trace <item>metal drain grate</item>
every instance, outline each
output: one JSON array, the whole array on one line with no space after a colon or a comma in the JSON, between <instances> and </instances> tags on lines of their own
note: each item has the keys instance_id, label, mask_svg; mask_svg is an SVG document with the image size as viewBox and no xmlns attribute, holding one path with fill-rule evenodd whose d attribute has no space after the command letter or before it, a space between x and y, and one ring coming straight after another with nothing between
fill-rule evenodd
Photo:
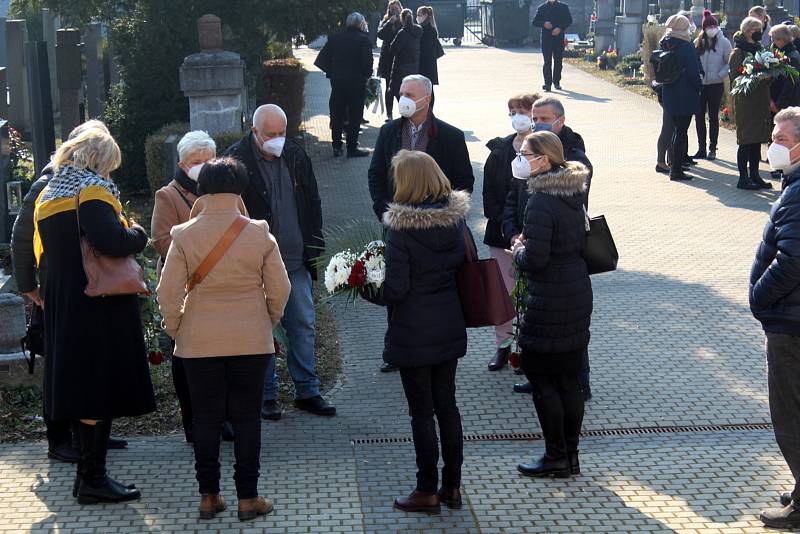
<instances>
[{"instance_id":1,"label":"metal drain grate","mask_svg":"<svg viewBox=\"0 0 800 534\"><path fill-rule=\"evenodd\" d=\"M760 424L734 424L683 426L664 426L623 428L599 430L588 430L581 433L581 437L603 437L683 433L734 432L739 431L772 430L772 424L762 423ZM506 434L468 434L463 436L465 442L524 441L532 441L544 439L541 433L508 433ZM400 437L366 438L351 440L351 444L356 445L383 444L412 443L412 438L408 436Z\"/></svg>"}]
</instances>

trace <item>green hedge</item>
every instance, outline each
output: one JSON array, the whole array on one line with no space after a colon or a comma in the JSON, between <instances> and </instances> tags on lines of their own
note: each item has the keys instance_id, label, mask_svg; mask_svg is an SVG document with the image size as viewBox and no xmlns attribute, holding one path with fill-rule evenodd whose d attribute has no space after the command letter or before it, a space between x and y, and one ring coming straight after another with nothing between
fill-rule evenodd
<instances>
[{"instance_id":1,"label":"green hedge","mask_svg":"<svg viewBox=\"0 0 800 534\"><path fill-rule=\"evenodd\" d=\"M285 58L266 61L262 64L259 83L257 87L257 105L268 104L275 104L281 107L287 115L287 136L291 138L299 135L302 122L302 115L304 104L304 86L306 73L301 62L294 58Z\"/></svg>"},{"instance_id":2,"label":"green hedge","mask_svg":"<svg viewBox=\"0 0 800 534\"><path fill-rule=\"evenodd\" d=\"M147 177L147 181L152 192L156 191L172 178L164 176L165 154L163 146L168 136L175 134L180 139L190 128L188 123L177 122L165 125L154 133L148 136L145 143L145 153ZM217 146L217 154L219 155L243 136L242 132L211 135Z\"/></svg>"}]
</instances>

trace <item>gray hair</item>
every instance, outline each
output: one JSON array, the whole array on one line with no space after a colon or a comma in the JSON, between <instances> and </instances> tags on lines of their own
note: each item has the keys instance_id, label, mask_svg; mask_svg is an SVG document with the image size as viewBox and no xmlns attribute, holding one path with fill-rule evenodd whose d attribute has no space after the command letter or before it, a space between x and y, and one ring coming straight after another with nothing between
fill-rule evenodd
<instances>
[{"instance_id":1,"label":"gray hair","mask_svg":"<svg viewBox=\"0 0 800 534\"><path fill-rule=\"evenodd\" d=\"M363 15L358 12L354 12L349 14L346 20L346 27L353 27L362 28L366 21Z\"/></svg>"},{"instance_id":2,"label":"gray hair","mask_svg":"<svg viewBox=\"0 0 800 534\"><path fill-rule=\"evenodd\" d=\"M800 143L800 107L795 106L789 107L782 110L777 113L774 119L775 124L791 121L795 141Z\"/></svg>"},{"instance_id":3,"label":"gray hair","mask_svg":"<svg viewBox=\"0 0 800 534\"><path fill-rule=\"evenodd\" d=\"M266 104L258 107L255 111L252 118L252 123L254 127L257 127L258 120L259 120L262 114L276 114L282 117L283 121L288 124L288 120L284 110L277 105L273 104Z\"/></svg>"},{"instance_id":4,"label":"gray hair","mask_svg":"<svg viewBox=\"0 0 800 534\"><path fill-rule=\"evenodd\" d=\"M793 41L793 33L789 25L784 24L780 24L774 26L770 28L769 34L772 39L780 39L784 41L791 42Z\"/></svg>"},{"instance_id":5,"label":"gray hair","mask_svg":"<svg viewBox=\"0 0 800 534\"><path fill-rule=\"evenodd\" d=\"M191 131L185 134L179 142L177 146L179 161L184 162L193 153L199 151L206 151L211 153L212 157L216 155L216 144L206 131Z\"/></svg>"},{"instance_id":6,"label":"gray hair","mask_svg":"<svg viewBox=\"0 0 800 534\"><path fill-rule=\"evenodd\" d=\"M428 96L432 94L433 89L431 80L424 75L416 74L412 74L414 75L409 75L403 78L402 83L404 84L407 82L418 82L422 83Z\"/></svg>"},{"instance_id":7,"label":"gray hair","mask_svg":"<svg viewBox=\"0 0 800 534\"><path fill-rule=\"evenodd\" d=\"M539 99L535 101L533 105L533 109L540 108L546 106L551 106L554 112L557 117L563 117L565 113L564 107L560 100L554 97L545 97Z\"/></svg>"}]
</instances>

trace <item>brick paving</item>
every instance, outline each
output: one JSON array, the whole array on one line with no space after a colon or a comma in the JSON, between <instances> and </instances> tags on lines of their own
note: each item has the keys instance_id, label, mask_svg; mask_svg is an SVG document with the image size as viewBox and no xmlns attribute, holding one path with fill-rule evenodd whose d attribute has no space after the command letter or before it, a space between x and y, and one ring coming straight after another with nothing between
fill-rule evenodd
<instances>
[{"instance_id":1,"label":"brick paving","mask_svg":"<svg viewBox=\"0 0 800 534\"><path fill-rule=\"evenodd\" d=\"M530 398L510 392L518 378L509 369L489 374L485 365L494 348L491 329L471 330L468 355L459 363L458 393L465 433L477 440L465 444L464 489L467 507L435 516L410 515L391 510L392 499L412 489L415 472L407 411L398 376L378 374L386 313L370 304L360 303L353 307L337 307L337 322L345 361L342 379L329 395L340 411L335 419L322 419L290 410L279 423L264 424L261 491L276 502L275 514L246 525L236 520L231 445L223 444L223 492L232 507L213 521L200 523L195 519L196 493L191 449L175 437L134 439L128 451L111 451L109 465L113 475L141 487L145 498L130 505L78 506L69 494L74 468L46 460L42 443L0 445L0 532L211 532L328 533L445 532L449 533L630 532L728 533L763 532L756 513L789 487L790 475L768 430L733 430L591 437L582 441L582 475L565 481L530 480L516 475L515 463L538 453L541 441L489 440L490 435L535 432L539 430ZM605 430L660 426L759 424L769 423L762 335L747 306L747 275L774 192L745 192L735 189L735 138L731 131L722 130L717 162L702 162L695 181L678 185L653 172L661 112L656 103L565 66L563 98L568 124L584 136L594 168L591 213L607 215L621 255L619 272L593 277L595 296L591 347L593 399L588 405L585 430ZM504 103L510 94L539 87L541 56L529 49L501 50L476 46L448 49L439 67L444 85L437 88L436 114L465 130L477 180L470 222L477 235L482 235L481 174L488 139L510 132ZM306 87L306 122L310 151L318 175L326 224L340 224L356 218L372 218L366 175L369 160L332 159L327 113L328 83L311 65L315 52L303 49L298 53L310 69ZM362 144L371 147L383 118L370 114Z\"/></svg>"}]
</instances>

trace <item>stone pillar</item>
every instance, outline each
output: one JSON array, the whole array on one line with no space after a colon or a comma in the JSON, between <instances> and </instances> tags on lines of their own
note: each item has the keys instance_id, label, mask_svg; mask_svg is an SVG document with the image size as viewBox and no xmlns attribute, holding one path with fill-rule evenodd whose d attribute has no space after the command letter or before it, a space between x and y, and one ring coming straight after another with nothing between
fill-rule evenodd
<instances>
[{"instance_id":1,"label":"stone pillar","mask_svg":"<svg viewBox=\"0 0 800 534\"><path fill-rule=\"evenodd\" d=\"M59 97L61 108L61 134L62 140L66 140L71 130L83 122L80 110L82 98L82 66L80 48L80 31L75 29L63 29L57 31L57 44L56 48L57 64L57 81Z\"/></svg>"},{"instance_id":2,"label":"stone pillar","mask_svg":"<svg viewBox=\"0 0 800 534\"><path fill-rule=\"evenodd\" d=\"M594 51L598 54L612 46L614 42L615 4L615 0L597 0L597 18L595 24L595 30Z\"/></svg>"},{"instance_id":3,"label":"stone pillar","mask_svg":"<svg viewBox=\"0 0 800 534\"><path fill-rule=\"evenodd\" d=\"M4 293L0 295L0 354L12 354L19 353L21 349L21 341L27 332L25 309L24 301L22 297L9 293Z\"/></svg>"},{"instance_id":4,"label":"stone pillar","mask_svg":"<svg viewBox=\"0 0 800 534\"><path fill-rule=\"evenodd\" d=\"M6 24L6 35L9 91L10 95L9 122L11 126L17 130L26 134L30 132L29 99L29 93L27 77L25 73L25 60L24 45L27 40L26 20L8 20Z\"/></svg>"},{"instance_id":5,"label":"stone pillar","mask_svg":"<svg viewBox=\"0 0 800 534\"><path fill-rule=\"evenodd\" d=\"M726 16L726 24L724 34L730 38L738 31L742 20L747 17L749 9L754 5L752 0L723 0L724 9Z\"/></svg>"},{"instance_id":6,"label":"stone pillar","mask_svg":"<svg viewBox=\"0 0 800 534\"><path fill-rule=\"evenodd\" d=\"M634 53L639 50L642 36L641 29L647 13L647 7L646 0L625 0L624 5L624 15L615 18L616 36L616 47L619 55L623 56Z\"/></svg>"},{"instance_id":7,"label":"stone pillar","mask_svg":"<svg viewBox=\"0 0 800 534\"><path fill-rule=\"evenodd\" d=\"M56 89L57 85L56 70L56 58L55 54L56 38L56 17L52 11L46 8L42 8L42 20L43 38L47 45L48 63L50 67L50 85L52 92L53 111L58 111L58 95Z\"/></svg>"},{"instance_id":8,"label":"stone pillar","mask_svg":"<svg viewBox=\"0 0 800 534\"><path fill-rule=\"evenodd\" d=\"M202 52L186 57L180 69L180 84L183 94L189 98L190 116L190 126L192 130L204 130L211 134L227 132L241 132L243 111L246 104L244 97L244 62L238 54L222 50L221 20L214 15L205 15L198 20L199 40Z\"/></svg>"},{"instance_id":9,"label":"stone pillar","mask_svg":"<svg viewBox=\"0 0 800 534\"><path fill-rule=\"evenodd\" d=\"M102 114L104 103L104 76L102 63L101 38L101 23L92 23L87 26L84 35L84 52L86 63L86 88L87 106L89 118L98 118Z\"/></svg>"},{"instance_id":10,"label":"stone pillar","mask_svg":"<svg viewBox=\"0 0 800 534\"><path fill-rule=\"evenodd\" d=\"M32 89L30 99L34 163L34 176L39 176L41 172L48 163L55 149L55 136L50 83L50 72L48 66L47 43L40 41L26 43L27 72L29 85Z\"/></svg>"}]
</instances>

